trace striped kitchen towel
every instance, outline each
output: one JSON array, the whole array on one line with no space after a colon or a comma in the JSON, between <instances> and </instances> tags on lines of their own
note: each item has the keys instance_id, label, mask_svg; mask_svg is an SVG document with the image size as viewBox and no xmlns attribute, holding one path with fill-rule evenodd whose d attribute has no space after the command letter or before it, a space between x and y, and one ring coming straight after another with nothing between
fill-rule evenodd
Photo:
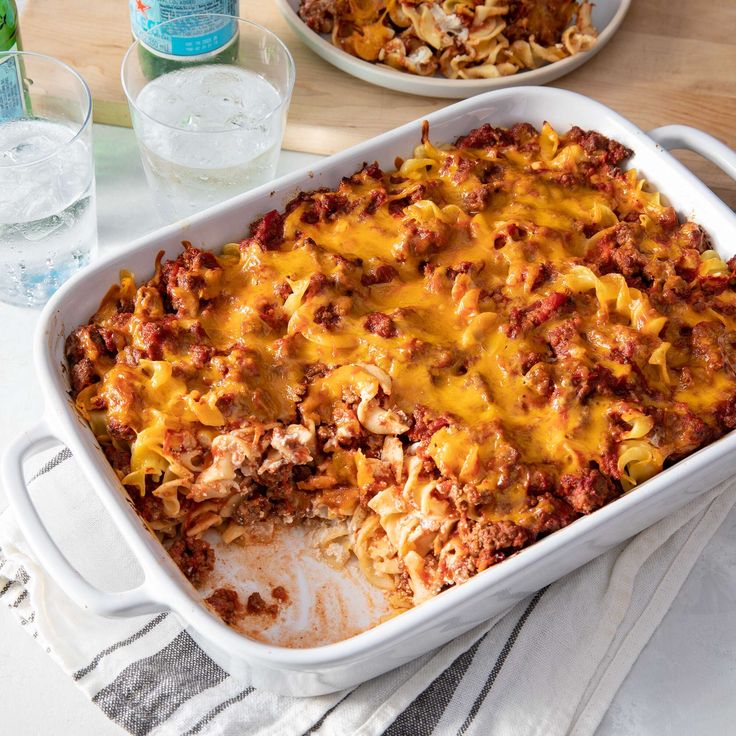
<instances>
[{"instance_id":1,"label":"striped kitchen towel","mask_svg":"<svg viewBox=\"0 0 736 736\"><path fill-rule=\"evenodd\" d=\"M0 516L0 598L14 610L20 622L108 717L135 736L256 734L260 736L343 735L423 736L452 734L474 736L593 734L631 666L658 625L704 547L736 501L736 481L710 491L675 514L497 617L436 651L350 691L308 699L287 698L256 689L228 675L198 647L173 613L111 621L80 610L39 568L8 510ZM124 589L136 583L141 572L65 448L29 460L28 475L34 499L63 550L91 582L107 589Z\"/></svg>"}]
</instances>

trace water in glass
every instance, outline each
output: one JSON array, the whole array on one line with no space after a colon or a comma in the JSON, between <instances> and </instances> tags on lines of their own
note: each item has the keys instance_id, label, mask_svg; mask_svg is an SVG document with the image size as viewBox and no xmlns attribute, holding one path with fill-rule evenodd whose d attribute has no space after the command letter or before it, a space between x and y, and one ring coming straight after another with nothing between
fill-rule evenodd
<instances>
[{"instance_id":1,"label":"water in glass","mask_svg":"<svg viewBox=\"0 0 736 736\"><path fill-rule=\"evenodd\" d=\"M275 174L282 132L282 118L278 111L282 102L279 92L261 75L237 66L222 64L206 64L177 70L163 75L148 83L137 96L136 105L139 111L136 127L147 176L160 209L173 217L195 212L270 180Z\"/></svg>"},{"instance_id":2,"label":"water in glass","mask_svg":"<svg viewBox=\"0 0 736 736\"><path fill-rule=\"evenodd\" d=\"M88 262L96 242L93 163L86 142L80 139L72 140L75 130L63 123L35 118L29 118L0 123L0 300L19 305L41 305L73 273Z\"/></svg>"}]
</instances>

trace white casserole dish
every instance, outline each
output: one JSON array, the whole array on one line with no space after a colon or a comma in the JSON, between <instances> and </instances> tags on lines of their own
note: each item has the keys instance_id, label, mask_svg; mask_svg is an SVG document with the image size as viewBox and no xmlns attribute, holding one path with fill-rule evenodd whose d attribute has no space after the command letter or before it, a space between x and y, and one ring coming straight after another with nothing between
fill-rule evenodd
<instances>
[{"instance_id":1,"label":"white casserole dish","mask_svg":"<svg viewBox=\"0 0 736 736\"><path fill-rule=\"evenodd\" d=\"M199 645L227 671L263 689L300 696L316 695L344 689L388 671L452 639L647 527L736 472L736 433L732 433L675 465L611 504L549 536L468 581L403 614L357 636L326 646L292 649L264 644L237 634L207 610L196 593L131 508L114 473L85 423L79 418L68 395L69 386L63 353L65 335L88 319L122 268L130 269L140 278L149 278L158 250L173 258L181 251L181 240L216 249L228 241L241 239L253 219L272 208L280 208L300 190L336 186L341 177L376 159L387 170L397 155L407 156L420 139L421 121L416 121L322 161L313 171L299 171L154 233L79 273L52 298L41 316L35 342L35 367L45 398L46 416L7 450L3 463L3 481L20 527L46 570L79 605L107 616L125 616L168 609L178 613ZM699 221L712 236L715 248L726 258L736 255L736 215L668 152L667 148L688 148L703 154L736 178L736 154L710 136L685 126L670 126L645 133L603 105L577 94L552 88L531 87L503 90L470 99L428 116L433 141L449 141L485 122L506 126L525 120L539 127L547 119L560 131L576 125L616 138L636 152L630 163L670 200L681 216ZM69 563L48 534L27 492L21 467L24 455L57 438L68 445L145 572L145 581L134 590L109 594L92 587Z\"/></svg>"}]
</instances>

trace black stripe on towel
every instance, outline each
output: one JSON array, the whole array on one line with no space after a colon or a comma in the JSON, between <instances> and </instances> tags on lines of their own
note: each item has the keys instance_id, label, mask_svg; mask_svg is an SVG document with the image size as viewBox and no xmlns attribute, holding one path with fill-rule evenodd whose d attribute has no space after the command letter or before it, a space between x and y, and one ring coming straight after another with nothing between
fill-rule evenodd
<instances>
[{"instance_id":1,"label":"black stripe on towel","mask_svg":"<svg viewBox=\"0 0 736 736\"><path fill-rule=\"evenodd\" d=\"M18 584L18 581L14 580L8 580L0 590L0 597L4 596L12 586Z\"/></svg>"},{"instance_id":2,"label":"black stripe on towel","mask_svg":"<svg viewBox=\"0 0 736 736\"><path fill-rule=\"evenodd\" d=\"M461 654L439 675L430 684L396 719L386 731L383 736L405 736L410 733L414 736L429 736L434 730L451 700L459 684L470 666L481 643L488 634L484 634L473 646Z\"/></svg>"},{"instance_id":3,"label":"black stripe on towel","mask_svg":"<svg viewBox=\"0 0 736 736\"><path fill-rule=\"evenodd\" d=\"M463 736L472 723L479 709L495 682L517 639L525 623L537 605L549 586L547 586L536 593L519 619L502 649L481 691L475 700L469 713L458 732L458 736Z\"/></svg>"},{"instance_id":4,"label":"black stripe on towel","mask_svg":"<svg viewBox=\"0 0 736 736\"><path fill-rule=\"evenodd\" d=\"M27 589L23 589L18 597L11 605L12 608L17 608L27 599L29 594Z\"/></svg>"},{"instance_id":5,"label":"black stripe on towel","mask_svg":"<svg viewBox=\"0 0 736 736\"><path fill-rule=\"evenodd\" d=\"M183 631L165 647L150 657L137 661L123 670L115 680L96 694L92 699L110 719L115 721L135 736L144 736L164 722L187 701L201 692L224 681L229 676L202 651L187 632Z\"/></svg>"},{"instance_id":6,"label":"black stripe on towel","mask_svg":"<svg viewBox=\"0 0 736 736\"><path fill-rule=\"evenodd\" d=\"M117 650L134 642L147 634L163 621L168 615L167 611L158 615L150 620L145 626L129 637L114 644L106 648L94 657L90 663L73 674L73 680L78 681L94 670L102 659L109 654Z\"/></svg>"},{"instance_id":7,"label":"black stripe on towel","mask_svg":"<svg viewBox=\"0 0 736 736\"><path fill-rule=\"evenodd\" d=\"M24 586L30 581L30 577L23 567L21 565L16 572L15 578L6 582L0 590L0 597L4 596L10 589L14 585L18 584ZM27 595L27 591L23 592ZM13 604L14 608L17 604Z\"/></svg>"},{"instance_id":8,"label":"black stripe on towel","mask_svg":"<svg viewBox=\"0 0 736 736\"><path fill-rule=\"evenodd\" d=\"M316 733L323 724L328 716L332 714L346 699L350 695L356 690L353 690L349 692L322 715L317 722L312 725L302 736L311 736Z\"/></svg>"},{"instance_id":9,"label":"black stripe on towel","mask_svg":"<svg viewBox=\"0 0 736 736\"><path fill-rule=\"evenodd\" d=\"M41 476L49 472L59 465L72 457L72 452L67 448L65 447L52 458L43 465L28 481L29 484Z\"/></svg>"},{"instance_id":10,"label":"black stripe on towel","mask_svg":"<svg viewBox=\"0 0 736 736\"><path fill-rule=\"evenodd\" d=\"M35 619L35 611L32 611L29 617L27 618L21 617L21 625L25 626L26 625L33 623Z\"/></svg>"},{"instance_id":11,"label":"black stripe on towel","mask_svg":"<svg viewBox=\"0 0 736 736\"><path fill-rule=\"evenodd\" d=\"M243 700L256 689L252 687L249 687L232 697L222 702L217 706L211 710L190 729L185 732L182 736L194 736L200 732L202 728L212 721L215 717L232 705Z\"/></svg>"}]
</instances>

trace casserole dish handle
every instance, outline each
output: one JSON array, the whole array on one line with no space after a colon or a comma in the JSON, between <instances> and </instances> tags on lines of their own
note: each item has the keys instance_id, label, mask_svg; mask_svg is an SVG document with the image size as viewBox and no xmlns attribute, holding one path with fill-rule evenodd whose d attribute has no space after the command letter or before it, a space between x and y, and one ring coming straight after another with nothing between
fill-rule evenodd
<instances>
[{"instance_id":1,"label":"casserole dish handle","mask_svg":"<svg viewBox=\"0 0 736 736\"><path fill-rule=\"evenodd\" d=\"M146 580L138 587L123 592L104 592L91 585L72 565L51 537L30 496L23 472L23 460L29 453L60 443L43 420L22 434L7 450L3 459L3 481L10 505L13 510L20 529L42 565L69 597L82 607L104 616L130 616L162 610L162 606L149 594Z\"/></svg>"},{"instance_id":2,"label":"casserole dish handle","mask_svg":"<svg viewBox=\"0 0 736 736\"><path fill-rule=\"evenodd\" d=\"M736 181L736 152L714 137L695 128L683 125L667 125L650 131L646 134L664 149L668 150L684 149L696 152L716 165Z\"/></svg>"}]
</instances>

